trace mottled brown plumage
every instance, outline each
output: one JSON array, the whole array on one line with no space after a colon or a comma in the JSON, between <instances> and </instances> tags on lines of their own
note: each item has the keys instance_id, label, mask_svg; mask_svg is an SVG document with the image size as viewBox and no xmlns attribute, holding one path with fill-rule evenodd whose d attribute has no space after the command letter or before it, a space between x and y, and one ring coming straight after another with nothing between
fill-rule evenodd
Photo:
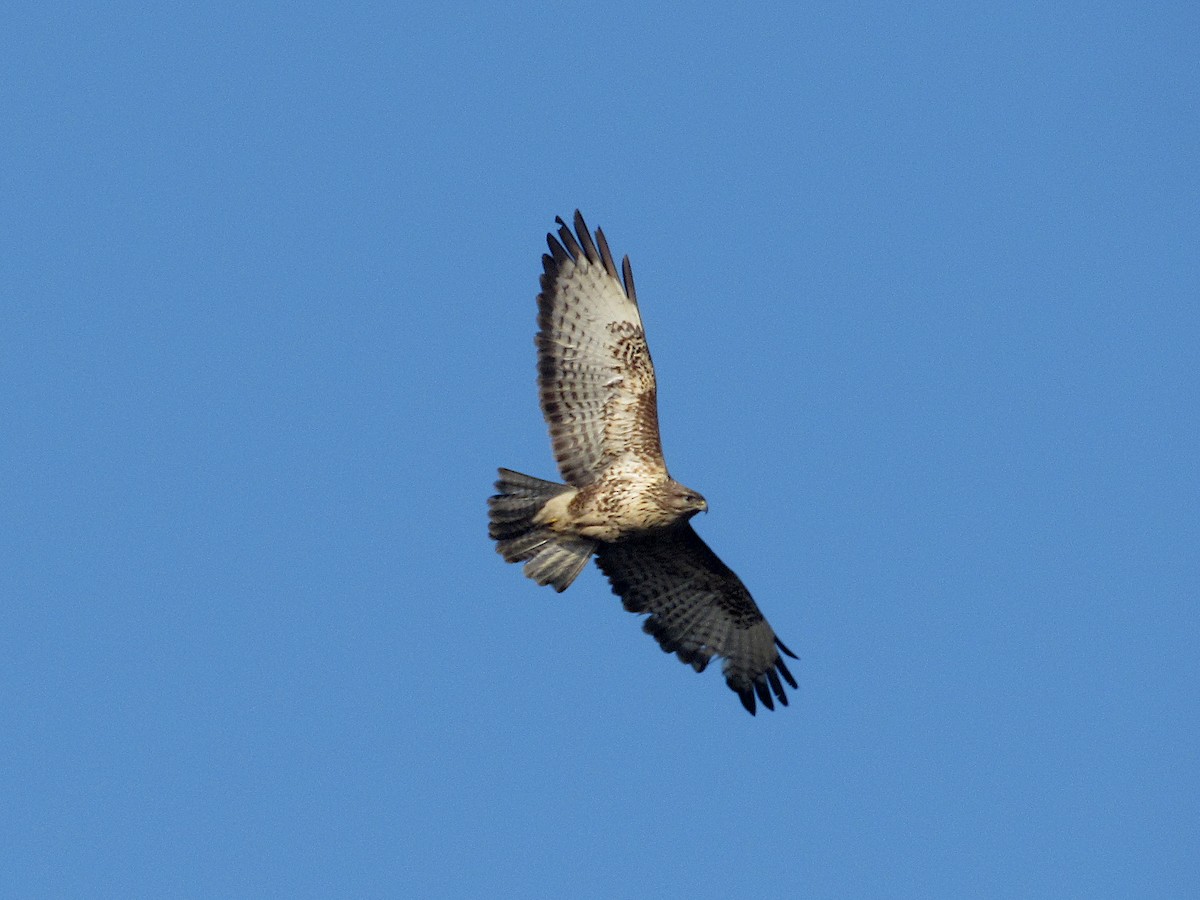
<instances>
[{"instance_id":1,"label":"mottled brown plumage","mask_svg":"<svg viewBox=\"0 0 1200 900\"><path fill-rule=\"evenodd\" d=\"M507 562L525 562L524 572L535 581L565 591L593 555L628 610L648 615L643 628L682 660L701 672L714 655L724 658L725 680L753 715L757 699L769 709L788 702L780 678L797 687L779 652L794 656L776 637L741 581L693 531L689 519L708 506L701 495L671 479L663 457L658 427L655 373L644 334L628 256L623 259L620 276L603 233L597 229L594 240L578 210L573 231L559 218L557 235L547 234L550 253L543 257L537 336L539 397L564 485L502 469L489 505L489 533Z\"/></svg>"}]
</instances>

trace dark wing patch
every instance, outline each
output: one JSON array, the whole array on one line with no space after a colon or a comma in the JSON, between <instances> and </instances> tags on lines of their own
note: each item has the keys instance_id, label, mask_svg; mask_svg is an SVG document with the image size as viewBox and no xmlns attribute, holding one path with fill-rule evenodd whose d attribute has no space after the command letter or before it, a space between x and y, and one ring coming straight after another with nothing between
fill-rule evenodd
<instances>
[{"instance_id":1,"label":"dark wing patch","mask_svg":"<svg viewBox=\"0 0 1200 900\"><path fill-rule=\"evenodd\" d=\"M673 653L700 673L714 655L724 658L723 672L727 683L752 715L756 713L756 700L772 710L775 700L786 706L788 701L783 682L796 689L797 683L779 653L795 656L779 641L740 579L716 555L686 522L676 527L598 547L596 561L629 612L648 614L642 628L657 639L663 651Z\"/></svg>"}]
</instances>

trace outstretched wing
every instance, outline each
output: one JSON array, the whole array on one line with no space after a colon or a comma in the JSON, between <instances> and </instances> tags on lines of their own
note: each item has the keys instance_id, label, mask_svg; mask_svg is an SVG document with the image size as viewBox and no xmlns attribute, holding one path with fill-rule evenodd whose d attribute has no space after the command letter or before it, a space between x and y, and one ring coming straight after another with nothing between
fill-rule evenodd
<instances>
[{"instance_id":1,"label":"outstretched wing","mask_svg":"<svg viewBox=\"0 0 1200 900\"><path fill-rule=\"evenodd\" d=\"M720 560L687 523L674 528L598 547L597 562L628 611L649 614L642 628L655 637L665 652L673 652L700 673L714 655L724 658L723 672L729 687L738 694L744 707L753 715L756 710L755 695L767 709L775 709L772 695L784 706L788 701L779 676L793 688L798 686L779 653L795 657L776 636L740 579Z\"/></svg>"},{"instance_id":2,"label":"outstretched wing","mask_svg":"<svg viewBox=\"0 0 1200 900\"><path fill-rule=\"evenodd\" d=\"M565 481L579 487L595 482L611 464L628 456L645 472L665 471L658 428L655 373L643 332L629 260L625 256L620 277L605 238L597 229L594 242L579 211L574 216L575 235L560 217L558 235L547 234L550 254L543 256L542 292L538 297L538 364L540 404L550 429L553 451Z\"/></svg>"}]
</instances>

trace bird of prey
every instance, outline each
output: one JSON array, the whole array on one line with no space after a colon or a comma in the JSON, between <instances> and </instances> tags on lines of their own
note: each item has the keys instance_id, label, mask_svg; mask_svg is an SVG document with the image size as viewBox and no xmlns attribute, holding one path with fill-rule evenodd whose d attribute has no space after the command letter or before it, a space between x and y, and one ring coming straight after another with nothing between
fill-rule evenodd
<instances>
[{"instance_id":1,"label":"bird of prey","mask_svg":"<svg viewBox=\"0 0 1200 900\"><path fill-rule=\"evenodd\" d=\"M780 654L796 657L776 636L742 582L697 535L688 520L708 506L702 495L672 479L663 458L658 425L655 372L644 335L629 258L625 257L619 274L602 230L591 235L581 214L576 210L573 230L559 217L557 234L547 234L550 254L544 255L536 339L540 404L549 427L554 454L565 485L501 468L489 506L489 534L506 562L524 562L524 574L539 584L565 591L593 556L628 611L647 615L643 627L662 647L701 673L714 655L723 658L723 677L749 713L756 713L756 699L769 709L788 702L781 680L798 686Z\"/></svg>"}]
</instances>

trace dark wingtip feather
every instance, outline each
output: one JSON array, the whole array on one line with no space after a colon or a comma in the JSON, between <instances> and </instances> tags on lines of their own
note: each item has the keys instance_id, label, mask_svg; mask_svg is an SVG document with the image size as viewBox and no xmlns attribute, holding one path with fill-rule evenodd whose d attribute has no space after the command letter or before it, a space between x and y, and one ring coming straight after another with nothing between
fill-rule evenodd
<instances>
[{"instance_id":1,"label":"dark wingtip feather","mask_svg":"<svg viewBox=\"0 0 1200 900\"><path fill-rule=\"evenodd\" d=\"M543 254L543 263L545 273L552 274L557 271L558 267L569 260L570 256L562 245L552 232L546 234L547 244L551 252L550 258Z\"/></svg>"},{"instance_id":2,"label":"dark wingtip feather","mask_svg":"<svg viewBox=\"0 0 1200 900\"><path fill-rule=\"evenodd\" d=\"M574 215L574 223L577 236L589 262L600 263L601 259L591 234L580 211L577 209Z\"/></svg>"},{"instance_id":3,"label":"dark wingtip feather","mask_svg":"<svg viewBox=\"0 0 1200 900\"><path fill-rule=\"evenodd\" d=\"M620 277L617 271L612 254L602 229L597 228L595 234L599 247L602 264L610 277L616 281L620 282Z\"/></svg>"},{"instance_id":4,"label":"dark wingtip feather","mask_svg":"<svg viewBox=\"0 0 1200 900\"><path fill-rule=\"evenodd\" d=\"M770 669L767 673L767 677L773 692L777 700L784 706L788 706L788 700L778 675L774 669Z\"/></svg>"},{"instance_id":5,"label":"dark wingtip feather","mask_svg":"<svg viewBox=\"0 0 1200 900\"><path fill-rule=\"evenodd\" d=\"M774 703L767 685L766 680L761 677L753 682L755 690L761 703L769 710L774 711Z\"/></svg>"},{"instance_id":6,"label":"dark wingtip feather","mask_svg":"<svg viewBox=\"0 0 1200 900\"><path fill-rule=\"evenodd\" d=\"M558 235L560 240L573 259L577 260L586 256L575 236L566 224L561 217L556 217L556 223L560 225Z\"/></svg>"},{"instance_id":7,"label":"dark wingtip feather","mask_svg":"<svg viewBox=\"0 0 1200 900\"><path fill-rule=\"evenodd\" d=\"M756 715L755 694L753 689L749 688L740 689L729 685L738 695L743 706L752 716Z\"/></svg>"},{"instance_id":8,"label":"dark wingtip feather","mask_svg":"<svg viewBox=\"0 0 1200 900\"><path fill-rule=\"evenodd\" d=\"M793 659L798 659L799 657L793 652L776 636L775 639L775 643L782 652Z\"/></svg>"},{"instance_id":9,"label":"dark wingtip feather","mask_svg":"<svg viewBox=\"0 0 1200 900\"><path fill-rule=\"evenodd\" d=\"M628 255L623 257L622 266L622 270L625 292L629 299L636 304L637 300L631 265Z\"/></svg>"},{"instance_id":10,"label":"dark wingtip feather","mask_svg":"<svg viewBox=\"0 0 1200 900\"><path fill-rule=\"evenodd\" d=\"M797 681L788 669L782 658L776 657L775 666L790 686L794 689L798 689Z\"/></svg>"}]
</instances>

